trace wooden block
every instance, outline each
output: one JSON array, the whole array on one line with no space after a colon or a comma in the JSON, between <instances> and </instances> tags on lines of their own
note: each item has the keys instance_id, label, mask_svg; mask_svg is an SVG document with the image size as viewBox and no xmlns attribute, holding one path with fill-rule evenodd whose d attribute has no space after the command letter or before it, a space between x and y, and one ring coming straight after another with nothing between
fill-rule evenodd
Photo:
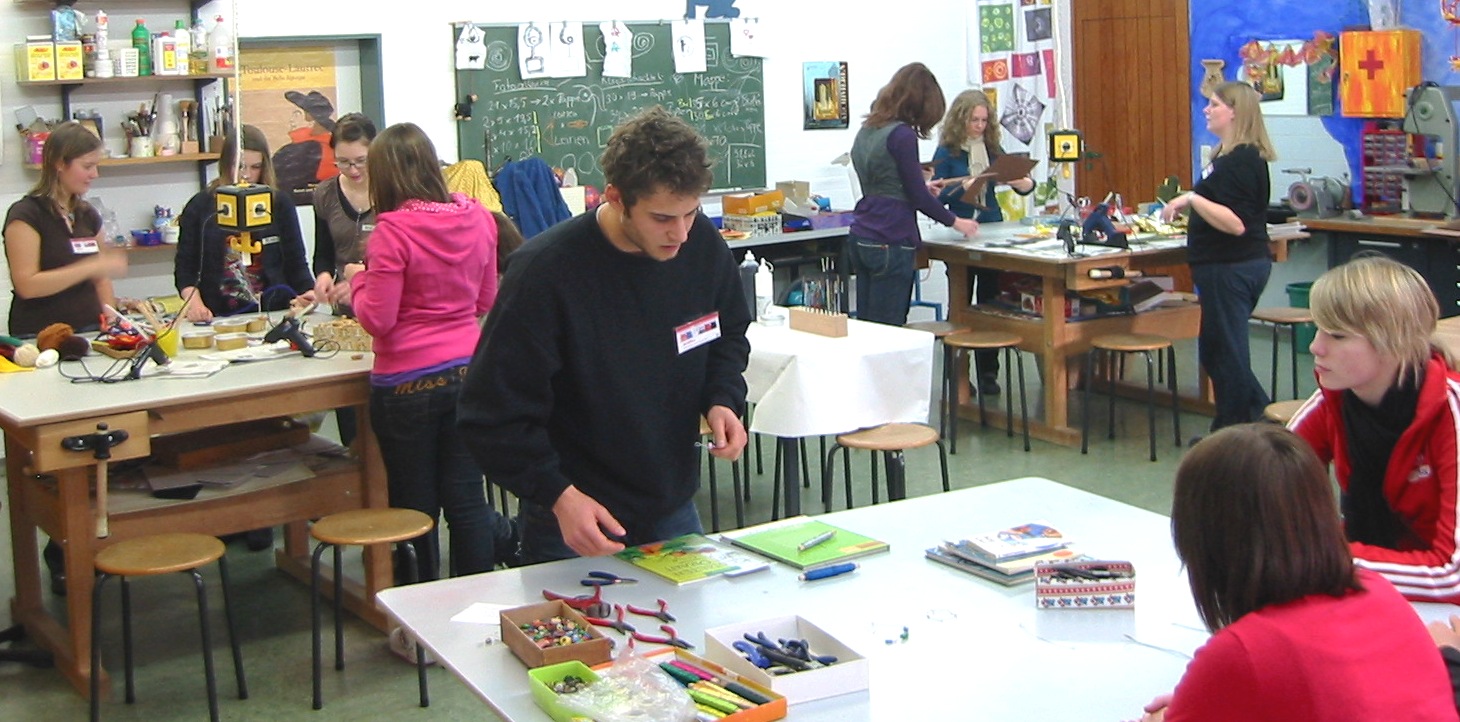
<instances>
[{"instance_id":1,"label":"wooden block","mask_svg":"<svg viewBox=\"0 0 1460 722\"><path fill-rule=\"evenodd\" d=\"M844 314L830 312L819 309L803 307L790 307L789 312L790 327L794 330L798 330L834 338L846 337L848 333L847 326L848 317Z\"/></svg>"},{"instance_id":2,"label":"wooden block","mask_svg":"<svg viewBox=\"0 0 1460 722\"><path fill-rule=\"evenodd\" d=\"M310 434L309 427L286 417L252 421L159 437L152 441L152 455L157 461L180 470L196 469L246 457L255 453L298 445L308 441Z\"/></svg>"}]
</instances>

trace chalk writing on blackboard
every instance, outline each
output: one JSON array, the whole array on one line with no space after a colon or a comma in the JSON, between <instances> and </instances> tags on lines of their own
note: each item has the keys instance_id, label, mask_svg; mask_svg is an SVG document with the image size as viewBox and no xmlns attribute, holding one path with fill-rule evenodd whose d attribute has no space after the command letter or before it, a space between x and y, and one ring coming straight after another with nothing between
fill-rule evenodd
<instances>
[{"instance_id":1,"label":"chalk writing on blackboard","mask_svg":"<svg viewBox=\"0 0 1460 722\"><path fill-rule=\"evenodd\" d=\"M457 71L458 94L478 94L472 118L458 126L460 157L481 159L491 168L499 167L504 160L540 156L552 166L575 169L581 183L601 186L603 179L597 160L614 125L643 109L658 104L696 126L709 142L716 188L759 187L765 184L764 93L760 58L729 56L728 25L707 25L707 73L674 73L668 25L631 25L634 73L627 78L602 77L604 45L596 24L585 24L584 33L589 72L586 77L522 79L518 71L515 27L487 26L485 69Z\"/></svg>"}]
</instances>

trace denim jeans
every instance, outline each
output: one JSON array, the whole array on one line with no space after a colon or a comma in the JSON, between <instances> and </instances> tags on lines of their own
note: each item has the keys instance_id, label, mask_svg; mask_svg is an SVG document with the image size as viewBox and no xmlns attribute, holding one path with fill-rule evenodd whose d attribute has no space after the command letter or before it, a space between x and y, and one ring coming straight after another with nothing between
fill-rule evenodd
<instances>
[{"instance_id":1,"label":"denim jeans","mask_svg":"<svg viewBox=\"0 0 1460 722\"><path fill-rule=\"evenodd\" d=\"M910 305L912 288L916 272L914 265L915 249L909 246L883 244L851 234L849 238L848 249L851 270L856 280L856 317L861 320L900 326L905 325Z\"/></svg>"},{"instance_id":2,"label":"denim jeans","mask_svg":"<svg viewBox=\"0 0 1460 722\"><path fill-rule=\"evenodd\" d=\"M372 388L370 403L371 423L386 467L390 507L418 510L437 520L443 514L450 529L451 576L491 571L497 559L496 539L511 538L510 523L493 509L486 498L484 478L456 429L456 407L465 365L396 386ZM435 529L412 543L416 550L421 582L437 579L440 575L439 537ZM504 558L510 550L500 551Z\"/></svg>"},{"instance_id":3,"label":"denim jeans","mask_svg":"<svg viewBox=\"0 0 1460 722\"><path fill-rule=\"evenodd\" d=\"M577 557L578 553L567 546L563 539L557 518L550 508L534 504L524 499L520 506L520 519L522 538L522 555L524 563L531 564ZM627 532L627 546L633 546L672 538L686 534L704 532L693 499L662 518L636 522L620 519Z\"/></svg>"},{"instance_id":4,"label":"denim jeans","mask_svg":"<svg viewBox=\"0 0 1460 722\"><path fill-rule=\"evenodd\" d=\"M1249 334L1249 317L1257 305L1271 272L1271 261L1266 257L1238 263L1199 264L1191 266L1192 277L1199 296L1201 319L1198 343L1199 359L1211 380L1215 397L1216 415L1211 425L1212 431L1231 425L1261 420L1265 407L1272 402L1251 369Z\"/></svg>"}]
</instances>

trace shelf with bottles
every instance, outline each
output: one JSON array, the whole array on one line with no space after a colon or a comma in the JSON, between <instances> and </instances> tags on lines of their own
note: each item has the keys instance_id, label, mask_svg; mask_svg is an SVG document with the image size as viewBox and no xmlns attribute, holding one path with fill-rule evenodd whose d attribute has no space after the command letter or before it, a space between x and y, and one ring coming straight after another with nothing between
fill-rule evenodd
<instances>
[{"instance_id":1,"label":"shelf with bottles","mask_svg":"<svg viewBox=\"0 0 1460 722\"><path fill-rule=\"evenodd\" d=\"M143 157L125 157L105 158L100 161L98 166L104 168L111 167L138 166L183 163L203 163L217 161L221 155L217 153L188 153L170 155ZM40 170L42 165L26 163L24 167L30 170Z\"/></svg>"},{"instance_id":2,"label":"shelf with bottles","mask_svg":"<svg viewBox=\"0 0 1460 722\"><path fill-rule=\"evenodd\" d=\"M116 85L129 86L148 84L157 82L229 80L235 77L234 70L226 70L184 75L154 75L103 78L89 77L78 79L34 81L17 81L18 85L24 87L67 87L87 85L104 86Z\"/></svg>"}]
</instances>

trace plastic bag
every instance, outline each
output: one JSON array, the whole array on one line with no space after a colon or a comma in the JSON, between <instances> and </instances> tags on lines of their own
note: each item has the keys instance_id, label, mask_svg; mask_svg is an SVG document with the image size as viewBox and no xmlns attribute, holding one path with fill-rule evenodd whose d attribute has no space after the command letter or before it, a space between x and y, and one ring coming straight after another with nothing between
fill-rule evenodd
<instances>
[{"instance_id":1,"label":"plastic bag","mask_svg":"<svg viewBox=\"0 0 1460 722\"><path fill-rule=\"evenodd\" d=\"M696 707L683 687L660 669L656 663L635 652L634 646L630 642L608 670L599 673L599 679L580 692L559 695L558 701L567 710L590 717L597 722L693 722L696 717Z\"/></svg>"}]
</instances>

